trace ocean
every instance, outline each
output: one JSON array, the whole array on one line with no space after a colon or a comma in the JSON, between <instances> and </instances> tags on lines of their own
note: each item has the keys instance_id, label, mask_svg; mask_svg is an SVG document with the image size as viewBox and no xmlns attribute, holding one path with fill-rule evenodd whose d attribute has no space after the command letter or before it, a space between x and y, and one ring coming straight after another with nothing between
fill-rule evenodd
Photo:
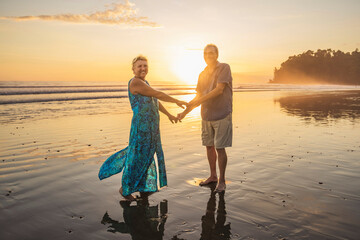
<instances>
[{"instance_id":1,"label":"ocean","mask_svg":"<svg viewBox=\"0 0 360 240\"><path fill-rule=\"evenodd\" d=\"M9 104L27 103L63 101L66 102L81 100L89 100L115 98L124 98L128 96L126 83L121 84L112 82L100 83L102 82L0 82L0 105ZM296 85L274 84L235 84L233 88L234 92L249 91L270 91L293 90L353 90L360 89L360 86L326 85ZM151 86L172 95L177 95L194 94L196 86L192 85L156 84Z\"/></svg>"}]
</instances>

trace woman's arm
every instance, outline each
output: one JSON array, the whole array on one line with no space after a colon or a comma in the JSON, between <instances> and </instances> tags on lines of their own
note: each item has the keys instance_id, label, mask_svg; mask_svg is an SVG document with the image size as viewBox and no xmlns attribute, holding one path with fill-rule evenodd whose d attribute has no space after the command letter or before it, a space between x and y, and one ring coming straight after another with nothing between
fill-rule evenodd
<instances>
[{"instance_id":1,"label":"woman's arm","mask_svg":"<svg viewBox=\"0 0 360 240\"><path fill-rule=\"evenodd\" d=\"M133 94L139 94L141 95L150 97L154 97L162 101L175 103L179 106L183 108L184 105L187 106L187 103L174 98L168 95L163 92L153 89L142 80L137 78L135 78L131 81L130 86L130 92Z\"/></svg>"},{"instance_id":2,"label":"woman's arm","mask_svg":"<svg viewBox=\"0 0 360 240\"><path fill-rule=\"evenodd\" d=\"M177 123L178 119L178 118L169 113L161 103L159 101L159 111L165 114L173 124L174 122Z\"/></svg>"}]
</instances>

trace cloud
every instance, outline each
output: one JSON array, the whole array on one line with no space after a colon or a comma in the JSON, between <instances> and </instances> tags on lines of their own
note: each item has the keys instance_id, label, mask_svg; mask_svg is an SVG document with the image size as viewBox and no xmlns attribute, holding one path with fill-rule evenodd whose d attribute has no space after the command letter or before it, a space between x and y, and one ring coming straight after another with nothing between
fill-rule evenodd
<instances>
[{"instance_id":1,"label":"cloud","mask_svg":"<svg viewBox=\"0 0 360 240\"><path fill-rule=\"evenodd\" d=\"M103 11L99 11L89 14L67 14L49 15L27 16L22 16L0 17L0 19L19 21L41 20L46 21L61 21L75 23L94 23L103 24L122 25L126 25L134 27L161 27L155 22L149 21L148 17L138 16L138 9L135 8L135 4L132 3L127 0L125 0L125 3L114 3L110 5L105 6L107 9Z\"/></svg>"}]
</instances>

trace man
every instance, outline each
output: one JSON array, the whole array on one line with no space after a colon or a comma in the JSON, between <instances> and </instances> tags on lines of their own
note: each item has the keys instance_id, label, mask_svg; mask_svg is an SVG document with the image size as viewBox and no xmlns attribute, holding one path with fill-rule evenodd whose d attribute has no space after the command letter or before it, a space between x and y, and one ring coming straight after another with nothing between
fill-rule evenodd
<instances>
[{"instance_id":1,"label":"man","mask_svg":"<svg viewBox=\"0 0 360 240\"><path fill-rule=\"evenodd\" d=\"M183 118L194 108L201 105L202 129L202 145L206 146L207 156L210 168L210 176L204 181L200 183L200 187L217 181L216 192L224 192L226 187L225 180L225 171L227 163L227 156L225 148L232 146L232 76L229 64L218 62L218 48L213 44L208 44L204 49L204 60L208 66L200 73L196 90L198 95L189 103L185 111L177 115L179 120ZM220 171L219 179L217 178L216 165L217 159Z\"/></svg>"}]
</instances>

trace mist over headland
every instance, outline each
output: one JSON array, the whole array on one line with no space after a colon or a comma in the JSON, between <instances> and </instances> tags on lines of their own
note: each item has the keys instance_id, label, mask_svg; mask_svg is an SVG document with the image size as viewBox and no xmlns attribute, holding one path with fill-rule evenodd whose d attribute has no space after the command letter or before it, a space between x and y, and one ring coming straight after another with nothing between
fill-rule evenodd
<instances>
[{"instance_id":1,"label":"mist over headland","mask_svg":"<svg viewBox=\"0 0 360 240\"><path fill-rule=\"evenodd\" d=\"M336 51L331 49L322 50L318 49L316 52L309 50L300 54L289 57L286 61L282 63L279 69L275 68L274 71L274 78L268 82L272 83L297 84L315 84L360 85L360 51L357 49L352 52L343 52L339 50Z\"/></svg>"}]
</instances>

